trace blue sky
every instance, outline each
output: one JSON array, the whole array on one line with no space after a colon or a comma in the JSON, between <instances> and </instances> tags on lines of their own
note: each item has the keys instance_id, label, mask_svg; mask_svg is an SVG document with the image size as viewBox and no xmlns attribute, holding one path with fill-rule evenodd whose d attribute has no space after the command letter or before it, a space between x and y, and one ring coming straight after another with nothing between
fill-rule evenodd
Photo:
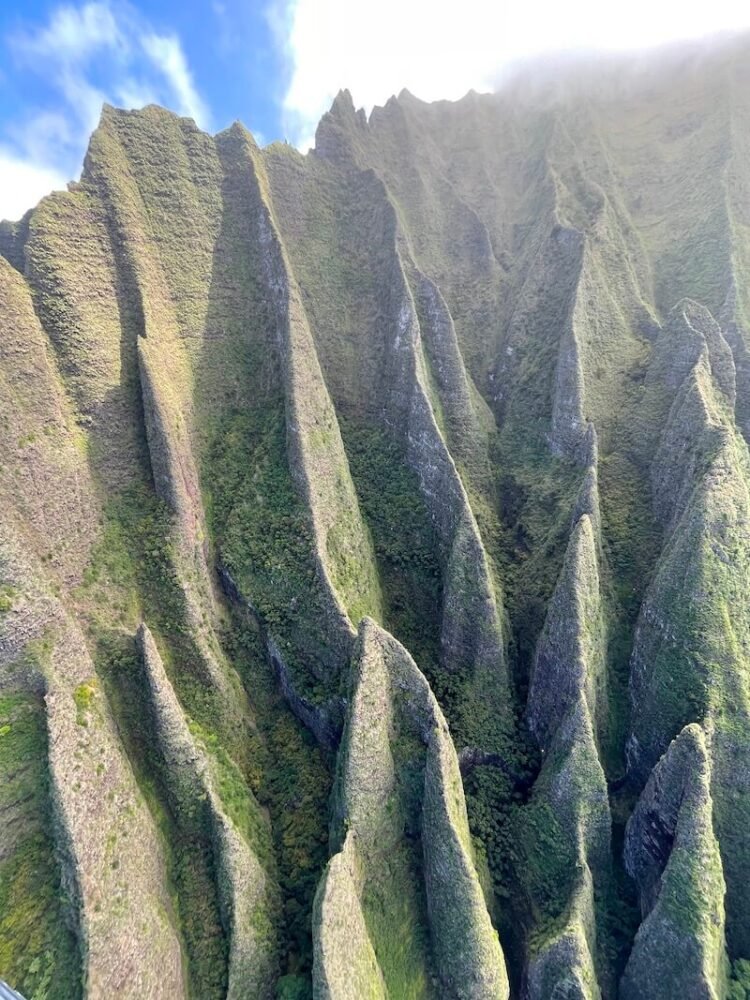
<instances>
[{"instance_id":1,"label":"blue sky","mask_svg":"<svg viewBox=\"0 0 750 1000\"><path fill-rule=\"evenodd\" d=\"M87 138L96 123L103 100L132 108L154 101L194 118L203 127L215 132L239 118L262 138L283 137L281 111L292 68L280 39L285 7L259 3L207 0L139 5L117 0L62 4L43 0L28 0L23 4L0 4L0 217L22 211L48 189L78 175Z\"/></svg>"},{"instance_id":2,"label":"blue sky","mask_svg":"<svg viewBox=\"0 0 750 1000\"><path fill-rule=\"evenodd\" d=\"M406 87L422 99L458 98L469 89L492 90L511 66L545 52L636 49L750 26L750 5L744 0L712 0L711 5L690 0L634 0L609 5L597 0L377 0L27 0L0 0L0 217L17 218L45 194L78 177L87 142L104 101L131 108L155 101L192 118L212 133L240 118L262 143L285 137L304 150L311 144L316 123L340 87L350 87L356 103L369 109Z\"/></svg>"}]
</instances>

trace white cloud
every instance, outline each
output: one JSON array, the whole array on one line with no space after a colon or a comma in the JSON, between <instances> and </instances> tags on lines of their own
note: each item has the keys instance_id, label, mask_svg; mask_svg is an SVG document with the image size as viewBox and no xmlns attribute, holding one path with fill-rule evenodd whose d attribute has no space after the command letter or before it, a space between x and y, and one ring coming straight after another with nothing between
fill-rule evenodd
<instances>
[{"instance_id":1,"label":"white cloud","mask_svg":"<svg viewBox=\"0 0 750 1000\"><path fill-rule=\"evenodd\" d=\"M58 190L65 187L66 179L65 175L51 168L43 167L16 155L9 150L0 147L0 219L19 219L28 209L53 190Z\"/></svg>"},{"instance_id":2,"label":"white cloud","mask_svg":"<svg viewBox=\"0 0 750 1000\"><path fill-rule=\"evenodd\" d=\"M37 163L53 161L57 150L71 141L71 126L66 116L56 112L39 112L30 116L19 125L8 129L9 138L17 149L23 151L26 158Z\"/></svg>"},{"instance_id":3,"label":"white cloud","mask_svg":"<svg viewBox=\"0 0 750 1000\"><path fill-rule=\"evenodd\" d=\"M108 4L94 0L78 8L66 5L53 9L48 24L35 30L22 31L11 39L12 51L19 65L45 78L54 86L65 105L64 114L70 124L69 133L73 132L72 121L77 122L79 135L87 135L95 127L106 95L91 79L91 61L104 52L115 66L123 64L128 58L129 45Z\"/></svg>"},{"instance_id":4,"label":"white cloud","mask_svg":"<svg viewBox=\"0 0 750 1000\"><path fill-rule=\"evenodd\" d=\"M709 4L699 4L693 0L630 0L625 4L610 4L595 0L460 0L288 0L287 4L272 6L272 21L290 62L291 80L283 104L286 126L291 138L299 144L314 131L316 123L340 88L349 87L356 103L369 109L405 87L424 100L456 99L471 89L491 90L509 66L535 54L592 49L628 50L750 26L750 6L737 0L714 0Z\"/></svg>"},{"instance_id":5,"label":"white cloud","mask_svg":"<svg viewBox=\"0 0 750 1000\"><path fill-rule=\"evenodd\" d=\"M105 91L96 86L74 67L65 67L60 73L58 79L58 85L73 116L77 118L83 134L87 137L96 126L101 112L102 104L108 99Z\"/></svg>"},{"instance_id":6,"label":"white cloud","mask_svg":"<svg viewBox=\"0 0 750 1000\"><path fill-rule=\"evenodd\" d=\"M99 2L90 2L79 8L67 5L58 7L53 11L47 26L40 31L23 33L16 38L17 46L31 55L53 58L66 63L80 60L96 50L103 48L114 48L125 44L114 16L108 4Z\"/></svg>"},{"instance_id":7,"label":"white cloud","mask_svg":"<svg viewBox=\"0 0 750 1000\"><path fill-rule=\"evenodd\" d=\"M24 28L6 41L19 73L31 74L46 85L50 93L48 108L18 108L18 122L6 124L5 135L0 137L0 216L17 218L52 188L64 186L65 179L78 172L91 131L96 127L104 101L128 107L140 107L148 103L161 103L195 119L200 126L208 127L210 112L197 90L178 36L158 33L126 0L89 0L78 6L67 3L53 9L46 23Z\"/></svg>"},{"instance_id":8,"label":"white cloud","mask_svg":"<svg viewBox=\"0 0 750 1000\"><path fill-rule=\"evenodd\" d=\"M139 78L128 77L116 86L115 102L118 106L128 109L140 108L159 102L159 97L157 91L149 82Z\"/></svg>"},{"instance_id":9,"label":"white cloud","mask_svg":"<svg viewBox=\"0 0 750 1000\"><path fill-rule=\"evenodd\" d=\"M208 127L209 113L206 105L195 88L189 68L179 40L176 36L162 36L154 34L149 34L142 38L142 46L148 56L167 81L176 100L179 113L193 118L200 127Z\"/></svg>"}]
</instances>

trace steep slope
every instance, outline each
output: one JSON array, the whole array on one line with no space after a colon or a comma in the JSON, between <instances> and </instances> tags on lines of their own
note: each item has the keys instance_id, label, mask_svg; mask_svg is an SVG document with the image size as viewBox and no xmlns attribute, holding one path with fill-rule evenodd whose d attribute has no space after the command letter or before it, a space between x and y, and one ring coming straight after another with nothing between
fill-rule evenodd
<instances>
[{"instance_id":1,"label":"steep slope","mask_svg":"<svg viewBox=\"0 0 750 1000\"><path fill-rule=\"evenodd\" d=\"M262 150L239 123L214 138L163 109L103 110L79 181L0 230L0 499L0 976L31 997L497 998L739 997L750 988L750 717L750 309L748 45L739 38L709 52L682 50L636 64L623 60L510 81L501 93L427 105L405 91L367 117L343 90L319 125L315 150L306 156L279 142Z\"/></svg>"},{"instance_id":2,"label":"steep slope","mask_svg":"<svg viewBox=\"0 0 750 1000\"><path fill-rule=\"evenodd\" d=\"M468 998L508 996L507 976L496 932L492 929L476 873L457 761L444 718L423 676L403 647L369 619L362 620L353 673L349 715L342 742L332 842L344 844L330 863L319 890L316 925L316 985L321 996L344 998L351 995L349 937L343 916L352 911L359 931L357 967L362 969L361 995L419 997L432 995L438 977L442 994Z\"/></svg>"}]
</instances>

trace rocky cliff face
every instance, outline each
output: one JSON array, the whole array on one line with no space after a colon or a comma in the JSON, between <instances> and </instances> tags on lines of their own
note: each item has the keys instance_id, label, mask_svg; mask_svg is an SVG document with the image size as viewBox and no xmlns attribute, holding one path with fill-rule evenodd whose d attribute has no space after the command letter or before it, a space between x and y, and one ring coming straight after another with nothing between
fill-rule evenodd
<instances>
[{"instance_id":1,"label":"rocky cliff face","mask_svg":"<svg viewBox=\"0 0 750 1000\"><path fill-rule=\"evenodd\" d=\"M343 91L323 118L308 156L278 143L261 150L239 124L214 138L162 109L104 110L79 183L46 199L19 223L0 225L0 678L0 976L30 997L463 998L467 1000L750 996L750 294L750 76L745 42L697 58L688 54L632 73L627 63L547 85L521 78L502 93L428 105L404 92L366 118Z\"/></svg>"}]
</instances>

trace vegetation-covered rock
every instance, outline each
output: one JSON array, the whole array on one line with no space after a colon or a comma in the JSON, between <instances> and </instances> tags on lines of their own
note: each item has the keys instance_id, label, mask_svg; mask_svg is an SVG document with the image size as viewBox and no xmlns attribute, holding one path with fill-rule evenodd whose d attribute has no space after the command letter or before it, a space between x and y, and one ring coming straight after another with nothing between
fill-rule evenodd
<instances>
[{"instance_id":1,"label":"vegetation-covered rock","mask_svg":"<svg viewBox=\"0 0 750 1000\"><path fill-rule=\"evenodd\" d=\"M705 735L696 723L684 728L654 769L628 824L625 849L626 866L638 885L643 917L623 979L621 991L624 998L640 997L643 982L649 982L654 998L680 995L699 998L718 998L726 995L726 959L724 937L724 901L725 885L720 854L713 828L710 771Z\"/></svg>"},{"instance_id":2,"label":"vegetation-covered rock","mask_svg":"<svg viewBox=\"0 0 750 1000\"><path fill-rule=\"evenodd\" d=\"M0 977L31 997L73 997L488 998L605 1000L680 996L736 1000L750 989L750 453L750 74L746 39L632 68L628 59L532 82L524 72L499 93L428 105L405 91L366 116L343 90L321 121L311 155L276 142L262 150L239 123L214 137L163 109L103 110L79 181L0 230Z\"/></svg>"},{"instance_id":3,"label":"vegetation-covered rock","mask_svg":"<svg viewBox=\"0 0 750 1000\"><path fill-rule=\"evenodd\" d=\"M355 657L349 713L342 740L334 806L333 845L344 842L340 852L333 857L318 893L315 934L317 975L326 983L326 996L343 997L357 994L359 976L367 984L364 995L418 997L440 995L461 998L507 996L507 979L501 948L490 920L475 868L457 759L443 716L427 683L405 649L370 619L362 620ZM353 909L357 933L357 963L350 967L350 941L343 908Z\"/></svg>"}]
</instances>

